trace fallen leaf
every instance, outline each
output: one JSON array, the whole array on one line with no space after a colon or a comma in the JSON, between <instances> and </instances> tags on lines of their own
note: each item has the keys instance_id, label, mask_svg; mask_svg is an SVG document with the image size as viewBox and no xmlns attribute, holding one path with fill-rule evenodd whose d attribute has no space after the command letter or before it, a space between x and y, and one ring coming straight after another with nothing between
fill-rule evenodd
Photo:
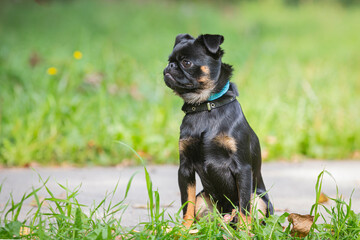
<instances>
[{"instance_id":1,"label":"fallen leaf","mask_svg":"<svg viewBox=\"0 0 360 240\"><path fill-rule=\"evenodd\" d=\"M116 167L120 167L120 168L132 166L134 165L134 161L133 161L130 159L123 159L120 163L115 166Z\"/></svg>"},{"instance_id":2,"label":"fallen leaf","mask_svg":"<svg viewBox=\"0 0 360 240\"><path fill-rule=\"evenodd\" d=\"M45 197L39 196L38 198L39 202L41 205L42 206L48 206L48 204L46 200L45 202ZM33 207L38 207L36 199L34 198L30 203L29 205Z\"/></svg>"},{"instance_id":3,"label":"fallen leaf","mask_svg":"<svg viewBox=\"0 0 360 240\"><path fill-rule=\"evenodd\" d=\"M353 152L352 157L354 159L360 159L360 150L357 150Z\"/></svg>"},{"instance_id":4,"label":"fallen leaf","mask_svg":"<svg viewBox=\"0 0 360 240\"><path fill-rule=\"evenodd\" d=\"M137 85L134 84L130 86L130 94L133 99L137 100L141 100L143 99L143 95L140 92Z\"/></svg>"},{"instance_id":5,"label":"fallen leaf","mask_svg":"<svg viewBox=\"0 0 360 240\"><path fill-rule=\"evenodd\" d=\"M41 60L41 59L37 52L32 52L30 56L29 57L29 61L28 59L29 64L32 68L39 64Z\"/></svg>"},{"instance_id":6,"label":"fallen leaf","mask_svg":"<svg viewBox=\"0 0 360 240\"><path fill-rule=\"evenodd\" d=\"M30 234L31 232L30 228L23 226L19 228L21 229L20 230L19 235L21 236L25 236Z\"/></svg>"},{"instance_id":7,"label":"fallen leaf","mask_svg":"<svg viewBox=\"0 0 360 240\"><path fill-rule=\"evenodd\" d=\"M188 232L191 234L195 234L199 232L199 230L197 229L193 229Z\"/></svg>"},{"instance_id":8,"label":"fallen leaf","mask_svg":"<svg viewBox=\"0 0 360 240\"><path fill-rule=\"evenodd\" d=\"M228 223L232 221L236 215L237 214L237 210L235 209L233 209L231 215L229 214L224 215L223 219L225 223Z\"/></svg>"},{"instance_id":9,"label":"fallen leaf","mask_svg":"<svg viewBox=\"0 0 360 240\"><path fill-rule=\"evenodd\" d=\"M261 155L263 160L268 159L269 155L269 151L265 149L262 149L261 151Z\"/></svg>"},{"instance_id":10,"label":"fallen leaf","mask_svg":"<svg viewBox=\"0 0 360 240\"><path fill-rule=\"evenodd\" d=\"M293 227L291 230L291 236L294 237L294 236L302 238L307 236L310 230L313 223L314 217L315 216L307 215L302 215L294 213L292 213L288 216L288 220L291 224L292 222Z\"/></svg>"},{"instance_id":11,"label":"fallen leaf","mask_svg":"<svg viewBox=\"0 0 360 240\"><path fill-rule=\"evenodd\" d=\"M27 168L37 168L41 166L39 163L35 162L29 162L25 164L24 167Z\"/></svg>"},{"instance_id":12,"label":"fallen leaf","mask_svg":"<svg viewBox=\"0 0 360 240\"><path fill-rule=\"evenodd\" d=\"M319 198L318 203L325 203L329 201L329 198L322 192L321 191Z\"/></svg>"},{"instance_id":13,"label":"fallen leaf","mask_svg":"<svg viewBox=\"0 0 360 240\"><path fill-rule=\"evenodd\" d=\"M273 210L276 212L289 212L291 211L287 208L284 209L276 208Z\"/></svg>"},{"instance_id":14,"label":"fallen leaf","mask_svg":"<svg viewBox=\"0 0 360 240\"><path fill-rule=\"evenodd\" d=\"M123 235L119 235L115 237L115 240L130 239L128 237L130 236ZM133 233L139 233L139 231L135 230L130 231ZM131 236L131 233L130 234Z\"/></svg>"},{"instance_id":15,"label":"fallen leaf","mask_svg":"<svg viewBox=\"0 0 360 240\"><path fill-rule=\"evenodd\" d=\"M229 214L225 214L227 215L224 215L223 219L225 223L229 223L231 220L231 215Z\"/></svg>"},{"instance_id":16,"label":"fallen leaf","mask_svg":"<svg viewBox=\"0 0 360 240\"><path fill-rule=\"evenodd\" d=\"M119 92L119 88L118 85L114 84L109 84L107 88L108 92L112 95L114 95L118 93Z\"/></svg>"},{"instance_id":17,"label":"fallen leaf","mask_svg":"<svg viewBox=\"0 0 360 240\"><path fill-rule=\"evenodd\" d=\"M137 151L137 152L141 158L149 158L150 156L151 155L146 152L141 150Z\"/></svg>"},{"instance_id":18,"label":"fallen leaf","mask_svg":"<svg viewBox=\"0 0 360 240\"><path fill-rule=\"evenodd\" d=\"M96 87L100 85L100 84L103 80L104 78L104 74L100 73L89 73L91 74L87 74L84 79L84 82L91 85L96 86Z\"/></svg>"},{"instance_id":19,"label":"fallen leaf","mask_svg":"<svg viewBox=\"0 0 360 240\"><path fill-rule=\"evenodd\" d=\"M103 151L103 149L100 144L98 144L93 140L89 140L87 143L87 147L90 149L96 150L98 153L102 153Z\"/></svg>"},{"instance_id":20,"label":"fallen leaf","mask_svg":"<svg viewBox=\"0 0 360 240\"><path fill-rule=\"evenodd\" d=\"M89 140L87 144L87 145L89 148L96 147L96 144L94 140Z\"/></svg>"},{"instance_id":21,"label":"fallen leaf","mask_svg":"<svg viewBox=\"0 0 360 240\"><path fill-rule=\"evenodd\" d=\"M275 136L267 136L265 140L267 144L268 143L269 145L273 145L277 143L277 137Z\"/></svg>"},{"instance_id":22,"label":"fallen leaf","mask_svg":"<svg viewBox=\"0 0 360 240\"><path fill-rule=\"evenodd\" d=\"M174 207L173 203L168 203L170 204L162 204L161 207L164 208Z\"/></svg>"},{"instance_id":23,"label":"fallen leaf","mask_svg":"<svg viewBox=\"0 0 360 240\"><path fill-rule=\"evenodd\" d=\"M138 209L147 209L147 205L145 204L133 204L132 207Z\"/></svg>"},{"instance_id":24,"label":"fallen leaf","mask_svg":"<svg viewBox=\"0 0 360 240\"><path fill-rule=\"evenodd\" d=\"M59 199L66 199L66 194L67 193L63 192L56 197Z\"/></svg>"}]
</instances>

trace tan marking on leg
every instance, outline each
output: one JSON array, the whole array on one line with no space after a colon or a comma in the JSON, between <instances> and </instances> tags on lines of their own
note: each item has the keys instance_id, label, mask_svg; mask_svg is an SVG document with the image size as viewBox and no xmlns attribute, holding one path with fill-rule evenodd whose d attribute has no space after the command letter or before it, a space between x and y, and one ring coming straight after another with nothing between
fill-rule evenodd
<instances>
[{"instance_id":1,"label":"tan marking on leg","mask_svg":"<svg viewBox=\"0 0 360 240\"><path fill-rule=\"evenodd\" d=\"M248 227L252 227L248 225L252 224L251 223L251 216L247 215L248 214L244 215L240 210L240 215L242 219L242 221L240 221L240 224L244 224Z\"/></svg>"},{"instance_id":2,"label":"tan marking on leg","mask_svg":"<svg viewBox=\"0 0 360 240\"><path fill-rule=\"evenodd\" d=\"M231 153L235 153L237 151L236 140L234 138L227 135L223 133L221 133L221 134L217 136L213 139L215 143L221 147L225 148L227 150Z\"/></svg>"},{"instance_id":3,"label":"tan marking on leg","mask_svg":"<svg viewBox=\"0 0 360 240\"><path fill-rule=\"evenodd\" d=\"M257 195L256 194L254 199L254 194L251 194L251 200L250 205L251 203L250 209L250 213L248 214L254 214L254 216L258 219L262 219L265 217L267 209L267 206L263 199ZM251 220L252 222L251 216L247 215L244 215L241 210L240 213L241 218L239 222L239 225L245 224L245 225L250 231L251 227ZM241 209L240 205L239 208L240 209Z\"/></svg>"},{"instance_id":4,"label":"tan marking on leg","mask_svg":"<svg viewBox=\"0 0 360 240\"><path fill-rule=\"evenodd\" d=\"M195 139L191 137L187 138L181 139L179 141L179 152L182 153L183 153L188 146L194 143Z\"/></svg>"},{"instance_id":5,"label":"tan marking on leg","mask_svg":"<svg viewBox=\"0 0 360 240\"><path fill-rule=\"evenodd\" d=\"M184 221L183 225L187 228L191 228L190 227L194 220L195 214L196 190L196 186L195 184L193 185L189 185L187 189L188 198L187 209L185 214L184 215Z\"/></svg>"},{"instance_id":6,"label":"tan marking on leg","mask_svg":"<svg viewBox=\"0 0 360 240\"><path fill-rule=\"evenodd\" d=\"M252 195L251 204L251 210L254 206L255 209L254 214L255 212L255 216L259 219L263 219L266 215L267 209L267 205L262 198L257 195L256 195L255 199L253 199L254 195Z\"/></svg>"},{"instance_id":7,"label":"tan marking on leg","mask_svg":"<svg viewBox=\"0 0 360 240\"><path fill-rule=\"evenodd\" d=\"M197 221L198 220L203 217L204 217L210 213L213 212L213 205L209 197L209 196L204 193L203 193L196 197L195 213Z\"/></svg>"},{"instance_id":8,"label":"tan marking on leg","mask_svg":"<svg viewBox=\"0 0 360 240\"><path fill-rule=\"evenodd\" d=\"M251 214L251 205L250 207L250 213L246 212L246 214L243 214L241 206L240 196L240 192L239 195L239 211L241 219L239 219L238 223L241 228L243 224L244 226L247 231L251 229L251 216L248 215ZM249 203L251 204L251 202Z\"/></svg>"}]
</instances>

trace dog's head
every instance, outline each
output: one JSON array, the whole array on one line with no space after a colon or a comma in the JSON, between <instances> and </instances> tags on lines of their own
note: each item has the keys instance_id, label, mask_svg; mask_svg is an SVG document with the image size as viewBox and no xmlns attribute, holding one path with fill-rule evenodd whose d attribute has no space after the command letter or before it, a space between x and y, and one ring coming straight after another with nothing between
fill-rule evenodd
<instances>
[{"instance_id":1,"label":"dog's head","mask_svg":"<svg viewBox=\"0 0 360 240\"><path fill-rule=\"evenodd\" d=\"M169 63L164 70L164 80L167 86L173 90L178 95L183 98L186 103L197 104L204 102L210 97L211 93L215 93L224 86L231 76L231 66L222 63L221 58L224 52L220 47L224 40L224 37L220 35L213 35L207 34L198 36L196 39L188 34L179 34L176 38L173 50L169 57Z\"/></svg>"}]
</instances>

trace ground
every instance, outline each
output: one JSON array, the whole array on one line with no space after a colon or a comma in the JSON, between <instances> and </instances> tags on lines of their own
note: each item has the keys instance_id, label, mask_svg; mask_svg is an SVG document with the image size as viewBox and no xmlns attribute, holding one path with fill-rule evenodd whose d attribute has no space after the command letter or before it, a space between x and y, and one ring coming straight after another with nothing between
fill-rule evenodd
<instances>
[{"instance_id":1,"label":"ground","mask_svg":"<svg viewBox=\"0 0 360 240\"><path fill-rule=\"evenodd\" d=\"M64 198L65 191L56 184L60 183L72 189L81 184L78 198L79 202L90 206L94 201L98 203L104 199L105 194L114 190L119 179L119 187L113 201L115 203L123 198L127 183L132 174L138 171L131 186L127 200L128 207L123 218L123 225L133 226L142 221L148 220L146 205L148 200L143 167L113 168L104 168L96 167L94 168L44 168L26 169L22 168L0 169L0 182L4 182L0 197L0 207L2 207L12 192L15 200L19 200L25 191L29 192L32 186L40 186L38 174L45 180L49 177L48 186L57 198ZM352 198L352 209L356 212L360 212L360 176L357 171L360 167L360 161L352 161L307 161L296 163L280 162L264 163L262 169L264 180L275 208L275 213L279 215L285 211L292 213L309 214L312 205L315 201L315 186L318 174L324 169L328 170L334 177L339 188L339 192L347 201L355 188ZM151 166L147 167L153 182L153 190L158 189L162 207L167 208L167 212L171 214L179 210L180 206L180 195L177 183L177 166L173 165ZM323 192L331 197L336 197L336 185L330 177L325 176L323 186ZM34 204L29 200L23 207L20 216L22 220ZM45 191L40 191L39 196L48 197ZM197 184L197 191L201 190L201 185L198 179Z\"/></svg>"}]
</instances>

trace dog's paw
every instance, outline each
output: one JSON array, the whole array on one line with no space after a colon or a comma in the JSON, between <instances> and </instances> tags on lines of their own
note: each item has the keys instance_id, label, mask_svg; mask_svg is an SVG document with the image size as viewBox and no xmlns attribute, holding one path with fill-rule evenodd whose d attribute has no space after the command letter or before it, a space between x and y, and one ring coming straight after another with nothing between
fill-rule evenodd
<instances>
[{"instance_id":1,"label":"dog's paw","mask_svg":"<svg viewBox=\"0 0 360 240\"><path fill-rule=\"evenodd\" d=\"M194 221L193 219L184 219L183 226L188 229L189 229Z\"/></svg>"}]
</instances>

